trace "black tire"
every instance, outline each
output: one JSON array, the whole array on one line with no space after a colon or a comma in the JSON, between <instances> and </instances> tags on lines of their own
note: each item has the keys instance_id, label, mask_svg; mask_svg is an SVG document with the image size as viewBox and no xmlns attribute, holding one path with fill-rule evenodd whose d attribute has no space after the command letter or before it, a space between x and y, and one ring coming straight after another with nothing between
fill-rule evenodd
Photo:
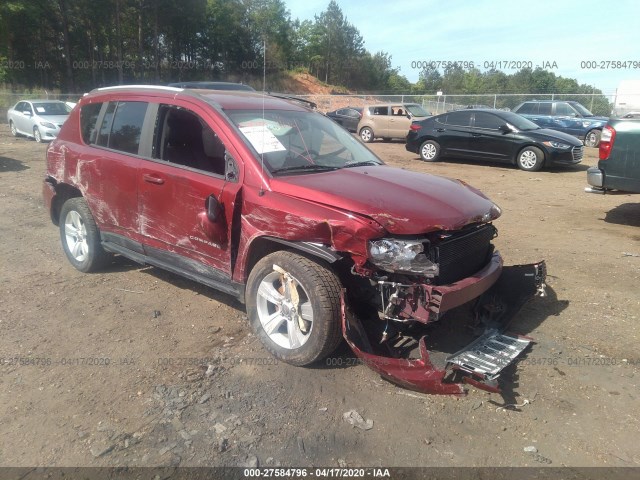
<instances>
[{"instance_id":1,"label":"black tire","mask_svg":"<svg viewBox=\"0 0 640 480\"><path fill-rule=\"evenodd\" d=\"M427 140L421 144L419 151L419 155L423 161L430 162L438 161L440 156L441 147L438 143L432 140Z\"/></svg>"},{"instance_id":2,"label":"black tire","mask_svg":"<svg viewBox=\"0 0 640 480\"><path fill-rule=\"evenodd\" d=\"M340 299L341 283L334 272L317 262L293 252L287 251L278 251L263 258L253 267L248 279L246 293L246 305L248 317L253 330L268 351L277 358L287 363L298 366L308 365L326 357L334 351L341 341L341 317ZM287 297L286 286L293 284L298 296L297 308L291 308L291 296ZM263 325L269 317L273 330L269 335ZM310 307L312 322L304 322L305 309L308 317ZM303 332L302 324L309 330ZM266 300L267 296L275 301ZM286 272L287 277L281 272Z\"/></svg>"},{"instance_id":3,"label":"black tire","mask_svg":"<svg viewBox=\"0 0 640 480\"><path fill-rule=\"evenodd\" d=\"M538 171L542 168L545 160L543 151L538 148L534 146L527 146L521 150L518 154L517 159L517 166L521 169L525 171L532 171L530 172Z\"/></svg>"},{"instance_id":4,"label":"black tire","mask_svg":"<svg viewBox=\"0 0 640 480\"><path fill-rule=\"evenodd\" d=\"M17 130L13 121L10 121L9 124L11 132L11 134L15 137L19 137L20 135L17 131Z\"/></svg>"},{"instance_id":5,"label":"black tire","mask_svg":"<svg viewBox=\"0 0 640 480\"><path fill-rule=\"evenodd\" d=\"M33 131L34 139L37 143L41 143L43 142L41 134L38 127L34 127Z\"/></svg>"},{"instance_id":6,"label":"black tire","mask_svg":"<svg viewBox=\"0 0 640 480\"><path fill-rule=\"evenodd\" d=\"M364 127L360 130L359 135L362 141L366 143L370 143L374 141L375 137L374 133L372 129L368 127Z\"/></svg>"},{"instance_id":7,"label":"black tire","mask_svg":"<svg viewBox=\"0 0 640 480\"><path fill-rule=\"evenodd\" d=\"M84 199L80 197L68 199L63 205L60 214L59 228L63 249L70 263L78 270L86 273L95 271L106 265L112 256L102 248L100 234L93 217Z\"/></svg>"},{"instance_id":8,"label":"black tire","mask_svg":"<svg viewBox=\"0 0 640 480\"><path fill-rule=\"evenodd\" d=\"M585 136L584 143L585 146L590 147L599 147L600 140L601 138L601 130L593 129L588 132Z\"/></svg>"}]
</instances>

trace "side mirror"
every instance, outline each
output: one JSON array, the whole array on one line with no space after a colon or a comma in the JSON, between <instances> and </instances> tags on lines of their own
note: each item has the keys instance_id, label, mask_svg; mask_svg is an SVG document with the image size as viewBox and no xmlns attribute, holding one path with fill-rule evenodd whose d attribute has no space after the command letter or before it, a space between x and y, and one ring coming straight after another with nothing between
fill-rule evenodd
<instances>
[{"instance_id":1,"label":"side mirror","mask_svg":"<svg viewBox=\"0 0 640 480\"><path fill-rule=\"evenodd\" d=\"M207 218L213 223L219 218L221 210L221 205L218 200L214 195L207 196L206 204Z\"/></svg>"},{"instance_id":2,"label":"side mirror","mask_svg":"<svg viewBox=\"0 0 640 480\"><path fill-rule=\"evenodd\" d=\"M406 116L409 120L410 119L412 118L412 114L411 113L407 113Z\"/></svg>"},{"instance_id":3,"label":"side mirror","mask_svg":"<svg viewBox=\"0 0 640 480\"><path fill-rule=\"evenodd\" d=\"M512 131L511 128L506 124L504 124L499 126L498 130L504 134L513 132Z\"/></svg>"}]
</instances>

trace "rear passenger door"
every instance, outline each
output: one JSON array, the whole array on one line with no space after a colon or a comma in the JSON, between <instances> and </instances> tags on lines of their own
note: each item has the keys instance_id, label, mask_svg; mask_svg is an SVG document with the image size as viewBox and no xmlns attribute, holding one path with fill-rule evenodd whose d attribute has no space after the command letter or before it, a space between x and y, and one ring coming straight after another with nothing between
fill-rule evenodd
<instances>
[{"instance_id":1,"label":"rear passenger door","mask_svg":"<svg viewBox=\"0 0 640 480\"><path fill-rule=\"evenodd\" d=\"M83 193L91 211L101 231L102 240L141 253L141 244L138 232L137 193L137 174L140 162L141 139L146 125L154 120L147 115L149 104L143 101L113 101L111 102L83 104L80 111L81 135L86 146L81 150L74 170L70 174L78 186L84 189ZM67 154L74 155L74 151ZM70 158L67 163L71 165Z\"/></svg>"},{"instance_id":2,"label":"rear passenger door","mask_svg":"<svg viewBox=\"0 0 640 480\"><path fill-rule=\"evenodd\" d=\"M388 129L389 129L389 106L377 106L369 108L374 111L372 111L371 119L373 124L372 128L374 132L375 137L388 137L389 135Z\"/></svg>"},{"instance_id":3,"label":"rear passenger door","mask_svg":"<svg viewBox=\"0 0 640 480\"><path fill-rule=\"evenodd\" d=\"M470 149L471 113L468 111L454 111L446 115L445 125L437 125L436 130L439 134L439 141L446 154L452 156L468 156L471 154Z\"/></svg>"},{"instance_id":4,"label":"rear passenger door","mask_svg":"<svg viewBox=\"0 0 640 480\"><path fill-rule=\"evenodd\" d=\"M227 285L231 275L231 227L236 199L240 186L240 169L226 139L221 136L212 118L195 106L160 104L157 108L154 136L150 158L144 160L139 171L139 187L138 206L140 231L144 238L145 252L157 265L199 280L203 277ZM217 217L213 219L207 215L208 206L211 201L220 205Z\"/></svg>"}]
</instances>

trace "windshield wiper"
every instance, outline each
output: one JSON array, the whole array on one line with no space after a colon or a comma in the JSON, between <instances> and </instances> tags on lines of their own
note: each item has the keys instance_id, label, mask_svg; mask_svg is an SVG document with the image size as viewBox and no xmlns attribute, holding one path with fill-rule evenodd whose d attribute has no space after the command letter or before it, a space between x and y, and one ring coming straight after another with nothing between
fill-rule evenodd
<instances>
[{"instance_id":1,"label":"windshield wiper","mask_svg":"<svg viewBox=\"0 0 640 480\"><path fill-rule=\"evenodd\" d=\"M367 161L363 161L350 163L344 164L344 168L356 167L363 166L382 165L381 164L371 160Z\"/></svg>"},{"instance_id":2,"label":"windshield wiper","mask_svg":"<svg viewBox=\"0 0 640 480\"><path fill-rule=\"evenodd\" d=\"M336 170L340 167L322 165L314 164L307 164L309 165L304 165L283 167L272 170L272 173L290 172L301 171L329 171Z\"/></svg>"}]
</instances>

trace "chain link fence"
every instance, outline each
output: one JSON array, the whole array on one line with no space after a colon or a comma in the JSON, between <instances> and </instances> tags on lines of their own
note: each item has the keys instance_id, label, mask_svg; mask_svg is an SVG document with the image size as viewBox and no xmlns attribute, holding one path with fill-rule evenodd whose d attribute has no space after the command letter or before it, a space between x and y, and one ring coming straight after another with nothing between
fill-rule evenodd
<instances>
[{"instance_id":1,"label":"chain link fence","mask_svg":"<svg viewBox=\"0 0 640 480\"><path fill-rule=\"evenodd\" d=\"M349 106L356 107L362 107L376 103L416 103L422 105L424 109L435 115L440 113L472 106L512 110L525 100L571 100L579 102L596 115L606 116L615 115L622 115L631 111L640 111L640 94L626 94L622 104L616 94L526 94L489 94L467 95L347 95L338 94L330 95L295 95L317 103L319 111L326 112ZM0 120L6 122L6 111L20 100L35 99L44 99L77 102L82 95L78 94L53 93L45 90L26 93L13 93L0 90Z\"/></svg>"},{"instance_id":2,"label":"chain link fence","mask_svg":"<svg viewBox=\"0 0 640 480\"><path fill-rule=\"evenodd\" d=\"M312 101L318 105L319 110L326 112L349 106L356 107L361 107L375 103L416 103L422 105L424 109L432 113L433 115L472 106L480 108L493 108L505 110L512 110L524 101L531 100L569 100L579 102L594 114L604 116L621 115L631 110L640 111L640 94L626 94L625 105L616 105L617 94L526 94L488 94L466 95L325 95L296 95Z\"/></svg>"}]
</instances>

